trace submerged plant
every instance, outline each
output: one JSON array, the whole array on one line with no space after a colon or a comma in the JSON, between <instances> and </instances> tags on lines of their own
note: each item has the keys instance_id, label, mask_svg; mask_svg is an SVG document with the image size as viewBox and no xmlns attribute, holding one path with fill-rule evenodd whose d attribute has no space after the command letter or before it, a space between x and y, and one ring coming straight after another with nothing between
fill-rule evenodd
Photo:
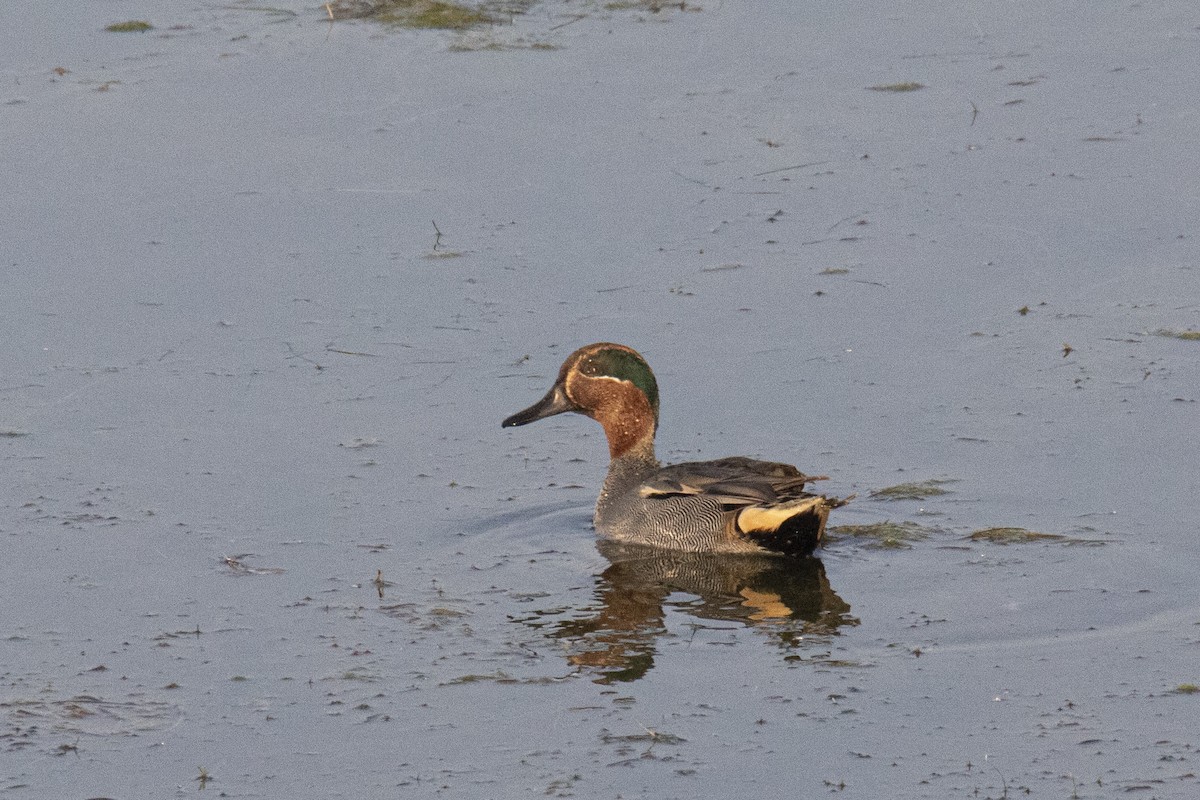
<instances>
[{"instance_id":1,"label":"submerged plant","mask_svg":"<svg viewBox=\"0 0 1200 800\"><path fill-rule=\"evenodd\" d=\"M1156 331L1156 335L1190 341L1200 341L1200 331L1191 330L1179 331L1168 329L1161 329Z\"/></svg>"},{"instance_id":2,"label":"submerged plant","mask_svg":"<svg viewBox=\"0 0 1200 800\"><path fill-rule=\"evenodd\" d=\"M337 0L326 5L326 9L332 19L371 19L387 24L410 28L460 30L493 23L497 20L481 8L444 0Z\"/></svg>"},{"instance_id":3,"label":"submerged plant","mask_svg":"<svg viewBox=\"0 0 1200 800\"><path fill-rule=\"evenodd\" d=\"M153 29L153 25L147 21L139 20L131 20L108 25L105 30L109 32L143 32Z\"/></svg>"},{"instance_id":4,"label":"submerged plant","mask_svg":"<svg viewBox=\"0 0 1200 800\"><path fill-rule=\"evenodd\" d=\"M970 534L967 538L973 541L985 541L1002 544L1026 543L1035 541L1054 540L1061 540L1066 538L1062 535L1037 532L1018 527L1008 527L1002 526L978 530Z\"/></svg>"},{"instance_id":5,"label":"submerged plant","mask_svg":"<svg viewBox=\"0 0 1200 800\"><path fill-rule=\"evenodd\" d=\"M947 494L948 490L940 488L942 485L954 482L954 479L932 479L924 481L900 484L872 491L868 494L871 497L886 500L921 500L936 496Z\"/></svg>"},{"instance_id":6,"label":"submerged plant","mask_svg":"<svg viewBox=\"0 0 1200 800\"><path fill-rule=\"evenodd\" d=\"M914 81L908 81L891 84L878 85L867 87L868 90L880 92L888 92L899 93L915 91L925 88L925 85Z\"/></svg>"},{"instance_id":7,"label":"submerged plant","mask_svg":"<svg viewBox=\"0 0 1200 800\"><path fill-rule=\"evenodd\" d=\"M877 523L863 525L837 526L829 529L828 532L833 540L844 537L867 540L866 547L874 549L910 549L912 542L925 540L933 530L912 522L898 522L884 521Z\"/></svg>"},{"instance_id":8,"label":"submerged plant","mask_svg":"<svg viewBox=\"0 0 1200 800\"><path fill-rule=\"evenodd\" d=\"M1055 541L1067 545L1085 545L1094 546L1108 544L1102 539L1087 539L1063 535L1038 532L1019 527L1007 527L1003 526L983 529L971 533L966 538L972 541L985 541L1002 545L1030 543L1040 541Z\"/></svg>"}]
</instances>

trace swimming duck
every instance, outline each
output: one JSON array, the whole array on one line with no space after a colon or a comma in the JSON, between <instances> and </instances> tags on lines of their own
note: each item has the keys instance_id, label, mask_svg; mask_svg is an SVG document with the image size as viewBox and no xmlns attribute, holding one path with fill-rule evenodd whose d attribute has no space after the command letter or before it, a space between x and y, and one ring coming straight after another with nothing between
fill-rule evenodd
<instances>
[{"instance_id":1,"label":"swimming duck","mask_svg":"<svg viewBox=\"0 0 1200 800\"><path fill-rule=\"evenodd\" d=\"M822 540L829 512L849 501L802 492L806 483L824 478L805 475L791 465L738 457L662 466L655 456L654 443L659 414L659 393L656 378L644 358L629 346L605 342L582 346L565 360L553 386L539 402L503 420L502 427L519 426L565 412L577 412L598 421L605 431L612 461L596 506L594 525L605 538L694 552L810 554Z\"/></svg>"}]
</instances>

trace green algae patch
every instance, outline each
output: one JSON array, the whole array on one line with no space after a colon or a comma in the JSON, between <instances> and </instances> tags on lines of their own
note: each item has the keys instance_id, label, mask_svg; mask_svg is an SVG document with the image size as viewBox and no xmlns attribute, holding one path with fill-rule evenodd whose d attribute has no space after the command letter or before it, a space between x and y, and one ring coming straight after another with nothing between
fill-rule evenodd
<instances>
[{"instance_id":1,"label":"green algae patch","mask_svg":"<svg viewBox=\"0 0 1200 800\"><path fill-rule=\"evenodd\" d=\"M395 8L380 16L382 22L415 28L460 30L494 22L493 17L478 9L474 9L467 6L438 0L415 0L415 2L392 3Z\"/></svg>"},{"instance_id":2,"label":"green algae patch","mask_svg":"<svg viewBox=\"0 0 1200 800\"><path fill-rule=\"evenodd\" d=\"M1018 527L994 527L978 530L970 534L966 538L972 541L983 541L1006 545L1028 543L1038 541L1057 541L1065 539L1062 535L1037 532Z\"/></svg>"},{"instance_id":3,"label":"green algae patch","mask_svg":"<svg viewBox=\"0 0 1200 800\"><path fill-rule=\"evenodd\" d=\"M914 81L896 83L871 86L866 88L871 91L881 92L902 93L916 91L927 87L925 85Z\"/></svg>"},{"instance_id":4,"label":"green algae patch","mask_svg":"<svg viewBox=\"0 0 1200 800\"><path fill-rule=\"evenodd\" d=\"M370 19L384 24L417 29L462 30L495 23L497 19L481 8L443 0L340 0L325 6L332 19Z\"/></svg>"},{"instance_id":5,"label":"green algae patch","mask_svg":"<svg viewBox=\"0 0 1200 800\"><path fill-rule=\"evenodd\" d=\"M1190 683L1183 683L1175 688L1174 692L1180 694L1193 694L1200 693L1200 686Z\"/></svg>"},{"instance_id":6,"label":"green algae patch","mask_svg":"<svg viewBox=\"0 0 1200 800\"><path fill-rule=\"evenodd\" d=\"M981 541L1004 545L1040 542L1056 542L1066 545L1076 545L1097 546L1107 544L1104 540L1079 538L1063 535L1038 532L1018 527L993 527L975 531L964 538L973 541Z\"/></svg>"},{"instance_id":7,"label":"green algae patch","mask_svg":"<svg viewBox=\"0 0 1200 800\"><path fill-rule=\"evenodd\" d=\"M123 22L113 23L104 29L109 32L145 32L153 29L153 25L147 21L141 20L131 20Z\"/></svg>"},{"instance_id":8,"label":"green algae patch","mask_svg":"<svg viewBox=\"0 0 1200 800\"><path fill-rule=\"evenodd\" d=\"M687 740L679 736L649 728L643 727L644 733L639 733L620 735L614 734L606 731L602 733L600 739L607 744L654 743L668 744L672 745L686 743Z\"/></svg>"},{"instance_id":9,"label":"green algae patch","mask_svg":"<svg viewBox=\"0 0 1200 800\"><path fill-rule=\"evenodd\" d=\"M604 3L603 8L607 11L641 10L657 14L666 9L687 10L698 10L697 6L691 6L685 1L676 0L673 2L661 0L614 0Z\"/></svg>"},{"instance_id":10,"label":"green algae patch","mask_svg":"<svg viewBox=\"0 0 1200 800\"><path fill-rule=\"evenodd\" d=\"M872 662L829 657L825 655L807 656L796 654L791 654L783 657L783 661L787 663L798 663L831 668L856 669L868 669L873 668L877 665Z\"/></svg>"},{"instance_id":11,"label":"green algae patch","mask_svg":"<svg viewBox=\"0 0 1200 800\"><path fill-rule=\"evenodd\" d=\"M1190 341L1200 341L1200 331L1191 330L1179 331L1168 329L1161 329L1156 331L1156 335L1166 337Z\"/></svg>"},{"instance_id":12,"label":"green algae patch","mask_svg":"<svg viewBox=\"0 0 1200 800\"><path fill-rule=\"evenodd\" d=\"M922 500L932 497L948 494L948 490L941 488L942 485L955 482L953 479L932 479L924 481L899 484L872 491L868 495L873 498L885 500Z\"/></svg>"},{"instance_id":13,"label":"green algae patch","mask_svg":"<svg viewBox=\"0 0 1200 800\"><path fill-rule=\"evenodd\" d=\"M465 34L447 48L451 52L513 51L518 50L546 51L559 50L558 46L547 42L520 38L512 41L504 41L485 32L470 34ZM436 254L423 256L427 258L443 257ZM453 255L461 255L460 252Z\"/></svg>"},{"instance_id":14,"label":"green algae patch","mask_svg":"<svg viewBox=\"0 0 1200 800\"><path fill-rule=\"evenodd\" d=\"M506 685L542 685L558 683L562 679L552 676L543 676L527 678L520 678L512 676L500 670L493 673L483 674L468 674L453 678L438 685L445 687L488 682Z\"/></svg>"},{"instance_id":15,"label":"green algae patch","mask_svg":"<svg viewBox=\"0 0 1200 800\"><path fill-rule=\"evenodd\" d=\"M850 538L864 541L867 548L874 549L910 549L913 542L926 540L934 530L912 522L898 522L885 521L866 525L838 526L828 529L831 541Z\"/></svg>"}]
</instances>

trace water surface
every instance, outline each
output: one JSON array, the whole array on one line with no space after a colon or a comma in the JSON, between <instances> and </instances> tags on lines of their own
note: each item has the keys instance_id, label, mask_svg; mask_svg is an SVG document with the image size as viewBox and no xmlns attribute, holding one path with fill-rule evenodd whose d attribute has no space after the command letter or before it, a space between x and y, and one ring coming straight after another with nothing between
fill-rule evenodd
<instances>
[{"instance_id":1,"label":"water surface","mask_svg":"<svg viewBox=\"0 0 1200 800\"><path fill-rule=\"evenodd\" d=\"M67 17L20 6L1 35L3 170L0 317L0 525L6 605L0 636L0 794L16 797L168 796L215 790L232 797L816 796L879 797L1194 797L1200 601L1196 516L1200 342L1165 334L1200 329L1196 192L1200 17L1190 4L868 3L827 11L787 2L614 8L588 3L540 3L502 25L460 33L385 28L367 21L330 23L316 6L195 3L165 10L156 3L85 3ZM503 432L498 422L543 394L568 352L595 339L636 346L657 370L663 401L659 454L670 460L751 454L830 475L829 492L858 495L833 524L919 523L921 536L889 547L843 532L814 561L730 560L620 551L595 542L589 514L606 466L601 430L576 416ZM947 494L889 501L872 490L936 478ZM1066 537L1005 544L970 535L998 525ZM145 34L107 34L106 24L145 17L156 27Z\"/></svg>"}]
</instances>

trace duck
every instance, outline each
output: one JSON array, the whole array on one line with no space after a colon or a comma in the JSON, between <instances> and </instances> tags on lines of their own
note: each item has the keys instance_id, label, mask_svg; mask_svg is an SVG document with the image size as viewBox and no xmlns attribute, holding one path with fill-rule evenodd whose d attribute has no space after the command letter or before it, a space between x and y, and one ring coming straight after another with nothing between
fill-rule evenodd
<instances>
[{"instance_id":1,"label":"duck","mask_svg":"<svg viewBox=\"0 0 1200 800\"><path fill-rule=\"evenodd\" d=\"M791 465L738 456L662 466L654 453L659 417L659 388L654 374L644 357L630 346L600 341L577 349L564 362L553 385L541 400L503 420L502 428L521 426L569 411L589 417L603 426L611 460L592 518L598 534L605 539L689 552L776 554L801 557L810 556L823 541L829 513L851 500L804 492L805 485L827 477L807 475Z\"/></svg>"}]
</instances>

